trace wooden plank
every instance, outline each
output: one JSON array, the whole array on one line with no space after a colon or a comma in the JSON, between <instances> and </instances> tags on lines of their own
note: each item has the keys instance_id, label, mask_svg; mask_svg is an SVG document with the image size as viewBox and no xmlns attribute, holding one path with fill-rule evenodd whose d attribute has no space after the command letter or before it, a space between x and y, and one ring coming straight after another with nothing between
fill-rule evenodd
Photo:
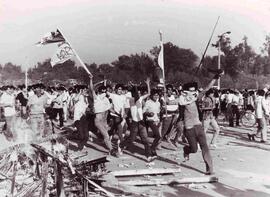
<instances>
[{"instance_id":1,"label":"wooden plank","mask_svg":"<svg viewBox=\"0 0 270 197\"><path fill-rule=\"evenodd\" d=\"M199 183L209 183L218 182L218 178L213 176L206 176L204 177L194 177L184 178L176 179L178 178L168 179L160 179L142 180L138 180L120 181L118 182L120 186L121 185L138 186L142 186L161 185L176 184L180 184Z\"/></svg>"},{"instance_id":2,"label":"wooden plank","mask_svg":"<svg viewBox=\"0 0 270 197\"><path fill-rule=\"evenodd\" d=\"M180 173L181 171L181 169L179 168L156 168L152 169L142 169L130 170L126 170L114 171L109 174L111 174L117 177L130 176L148 175L163 174L167 174Z\"/></svg>"}]
</instances>

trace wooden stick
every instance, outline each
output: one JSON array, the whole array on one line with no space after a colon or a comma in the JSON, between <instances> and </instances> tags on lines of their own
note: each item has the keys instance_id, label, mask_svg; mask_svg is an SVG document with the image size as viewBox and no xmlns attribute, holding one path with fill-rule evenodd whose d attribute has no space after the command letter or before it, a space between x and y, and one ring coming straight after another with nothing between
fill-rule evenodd
<instances>
[{"instance_id":1,"label":"wooden stick","mask_svg":"<svg viewBox=\"0 0 270 197\"><path fill-rule=\"evenodd\" d=\"M165 174L180 173L181 171L181 169L179 168L171 168L167 169L161 168L158 168L154 169L144 169L130 170L126 170L114 171L109 174L111 174L117 177L124 176L131 176L146 175L161 174Z\"/></svg>"},{"instance_id":2,"label":"wooden stick","mask_svg":"<svg viewBox=\"0 0 270 197\"><path fill-rule=\"evenodd\" d=\"M16 180L17 168L17 164L16 160L13 164L13 174L12 178L11 191L11 196L13 197L14 196L14 192Z\"/></svg>"},{"instance_id":3,"label":"wooden stick","mask_svg":"<svg viewBox=\"0 0 270 197\"><path fill-rule=\"evenodd\" d=\"M48 162L43 162L42 171L42 178L43 176L42 183L42 187L40 196L42 197L46 197L47 193L47 187L48 171L48 166L49 168Z\"/></svg>"},{"instance_id":4,"label":"wooden stick","mask_svg":"<svg viewBox=\"0 0 270 197\"><path fill-rule=\"evenodd\" d=\"M85 177L83 178L88 181L91 185L95 186L98 190L103 192L104 193L109 197L115 197L115 195L101 187L94 182L89 179Z\"/></svg>"},{"instance_id":5,"label":"wooden stick","mask_svg":"<svg viewBox=\"0 0 270 197\"><path fill-rule=\"evenodd\" d=\"M218 178L216 177L207 176L203 177L198 177L184 178L176 179L177 178L170 179L160 179L142 180L138 180L122 181L118 181L119 185L139 186L143 186L158 185L178 184L182 184L197 183L209 183L218 182Z\"/></svg>"},{"instance_id":6,"label":"wooden stick","mask_svg":"<svg viewBox=\"0 0 270 197\"><path fill-rule=\"evenodd\" d=\"M83 193L84 197L88 197L88 192L89 194L88 189L88 183L84 178L83 181Z\"/></svg>"},{"instance_id":7,"label":"wooden stick","mask_svg":"<svg viewBox=\"0 0 270 197\"><path fill-rule=\"evenodd\" d=\"M61 32L61 33L66 42L69 44L76 58L77 58L81 65L85 70L90 77L94 77L93 76L84 63L79 56L75 50L72 46L70 42L67 40L62 31L58 28L58 31Z\"/></svg>"}]
</instances>

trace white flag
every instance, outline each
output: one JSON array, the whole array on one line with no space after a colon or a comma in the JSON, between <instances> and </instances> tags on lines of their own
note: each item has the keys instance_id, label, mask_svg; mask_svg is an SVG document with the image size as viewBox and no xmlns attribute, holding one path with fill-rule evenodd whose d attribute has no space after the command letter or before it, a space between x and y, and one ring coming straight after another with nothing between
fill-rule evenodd
<instances>
[{"instance_id":1,"label":"white flag","mask_svg":"<svg viewBox=\"0 0 270 197\"><path fill-rule=\"evenodd\" d=\"M163 42L161 41L160 43L161 47L158 57L158 64L162 70L163 73L164 71L164 55Z\"/></svg>"},{"instance_id":2,"label":"white flag","mask_svg":"<svg viewBox=\"0 0 270 197\"><path fill-rule=\"evenodd\" d=\"M59 64L61 64L68 60L72 57L74 56L73 50L72 49L68 43L66 42L64 42L60 44L59 43L58 48L56 52L51 59L51 65L53 66Z\"/></svg>"}]
</instances>

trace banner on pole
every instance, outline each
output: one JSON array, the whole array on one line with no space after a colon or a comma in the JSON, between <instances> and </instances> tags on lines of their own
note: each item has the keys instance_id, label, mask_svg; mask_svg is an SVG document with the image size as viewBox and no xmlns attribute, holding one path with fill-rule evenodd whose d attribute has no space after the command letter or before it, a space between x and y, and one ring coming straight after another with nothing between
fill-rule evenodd
<instances>
[{"instance_id":1,"label":"banner on pole","mask_svg":"<svg viewBox=\"0 0 270 197\"><path fill-rule=\"evenodd\" d=\"M68 43L66 42L62 42L62 43L58 45L58 48L55 54L52 56L51 61L51 65L54 66L58 64L61 64L65 62L74 56L73 50L72 49Z\"/></svg>"},{"instance_id":2,"label":"banner on pole","mask_svg":"<svg viewBox=\"0 0 270 197\"><path fill-rule=\"evenodd\" d=\"M160 51L158 57L158 64L162 70L163 72L164 70L164 54L163 43L161 40L160 45L161 46Z\"/></svg>"},{"instance_id":3,"label":"banner on pole","mask_svg":"<svg viewBox=\"0 0 270 197\"><path fill-rule=\"evenodd\" d=\"M36 43L37 46L40 46L49 44L53 43L64 42L65 40L63 36L59 30L58 29L54 32L51 32L44 35L39 42Z\"/></svg>"},{"instance_id":4,"label":"banner on pole","mask_svg":"<svg viewBox=\"0 0 270 197\"><path fill-rule=\"evenodd\" d=\"M55 32L51 32L44 35L38 43L36 43L37 46L41 46L53 43L57 43L61 42L61 43L58 47L56 54L51 58L51 65L54 66L54 65L63 63L68 60L73 56L75 56L79 61L81 65L89 75L90 76L92 77L92 75L84 63L78 55L75 50L71 45L71 44L66 38L60 31L58 28Z\"/></svg>"}]
</instances>

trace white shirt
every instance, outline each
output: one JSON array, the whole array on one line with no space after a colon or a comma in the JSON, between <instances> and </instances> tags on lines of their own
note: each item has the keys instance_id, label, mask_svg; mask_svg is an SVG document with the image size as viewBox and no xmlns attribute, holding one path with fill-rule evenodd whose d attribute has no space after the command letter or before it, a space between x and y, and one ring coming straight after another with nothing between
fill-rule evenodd
<instances>
[{"instance_id":1,"label":"white shirt","mask_svg":"<svg viewBox=\"0 0 270 197\"><path fill-rule=\"evenodd\" d=\"M45 91L44 93L47 95L48 99L47 100L47 104L50 105L51 105L52 101L56 98L57 95L53 94L51 94Z\"/></svg>"},{"instance_id":2,"label":"white shirt","mask_svg":"<svg viewBox=\"0 0 270 197\"><path fill-rule=\"evenodd\" d=\"M152 121L159 121L160 119L159 120L160 106L160 102L158 101L153 101L152 99L148 99L150 100L147 100L143 109L143 112L150 112L154 113L154 116L150 117L147 117L147 120Z\"/></svg>"},{"instance_id":3,"label":"white shirt","mask_svg":"<svg viewBox=\"0 0 270 197\"><path fill-rule=\"evenodd\" d=\"M178 105L176 104L177 105L174 104L172 105L166 105L168 111L173 111L171 112L178 110ZM176 100L175 96L173 95L172 95L169 97L166 98L170 101L172 101Z\"/></svg>"},{"instance_id":4,"label":"white shirt","mask_svg":"<svg viewBox=\"0 0 270 197\"><path fill-rule=\"evenodd\" d=\"M232 101L234 94L230 93L226 95L226 100L229 105L230 103L231 105Z\"/></svg>"},{"instance_id":5,"label":"white shirt","mask_svg":"<svg viewBox=\"0 0 270 197\"><path fill-rule=\"evenodd\" d=\"M133 121L138 122L142 120L143 120L143 112L142 105L143 97L140 97L136 102L136 104L134 98L131 98L130 101L130 105L131 117Z\"/></svg>"},{"instance_id":6,"label":"white shirt","mask_svg":"<svg viewBox=\"0 0 270 197\"><path fill-rule=\"evenodd\" d=\"M74 123L76 120L80 120L80 118L84 115L86 110L88 106L88 104L86 98L84 97L85 96L80 94L76 96L78 96L78 101L75 103L74 108Z\"/></svg>"},{"instance_id":7,"label":"white shirt","mask_svg":"<svg viewBox=\"0 0 270 197\"><path fill-rule=\"evenodd\" d=\"M106 93L101 94L97 95L95 99L94 100L94 112L97 113L101 113L106 111L110 109L111 107L111 105L107 97L106 98Z\"/></svg>"},{"instance_id":8,"label":"white shirt","mask_svg":"<svg viewBox=\"0 0 270 197\"><path fill-rule=\"evenodd\" d=\"M3 105L4 106L4 116L12 116L16 114L15 107L15 96L13 95L7 94L9 93L4 92L1 97L0 100L1 105ZM5 108L5 105L9 105L10 106L6 106Z\"/></svg>"},{"instance_id":9,"label":"white shirt","mask_svg":"<svg viewBox=\"0 0 270 197\"><path fill-rule=\"evenodd\" d=\"M47 103L48 97L46 94L44 94L39 97L35 94L33 96L29 97L28 103L27 105L29 106L30 110L30 114L32 115L37 114L41 114L45 113L45 107Z\"/></svg>"},{"instance_id":10,"label":"white shirt","mask_svg":"<svg viewBox=\"0 0 270 197\"><path fill-rule=\"evenodd\" d=\"M109 95L112 100L113 108L115 112L121 115L124 115L126 100L126 96L124 95L112 94L114 93L109 93ZM117 114L111 113L111 115L116 116L117 116Z\"/></svg>"},{"instance_id":11,"label":"white shirt","mask_svg":"<svg viewBox=\"0 0 270 197\"><path fill-rule=\"evenodd\" d=\"M255 100L255 113L257 118L259 119L264 117L264 115L268 115L269 117L269 111L266 105L266 102L264 97L262 96L257 96Z\"/></svg>"}]
</instances>

